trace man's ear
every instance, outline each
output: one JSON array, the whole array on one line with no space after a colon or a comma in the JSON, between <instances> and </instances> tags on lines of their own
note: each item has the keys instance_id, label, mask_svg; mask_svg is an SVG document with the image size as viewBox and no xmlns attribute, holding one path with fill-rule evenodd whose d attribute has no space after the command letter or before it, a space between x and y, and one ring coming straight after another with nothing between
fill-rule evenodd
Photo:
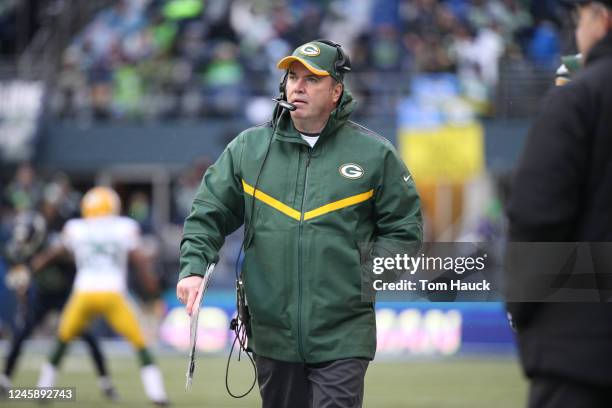
<instances>
[{"instance_id":1,"label":"man's ear","mask_svg":"<svg viewBox=\"0 0 612 408\"><path fill-rule=\"evenodd\" d=\"M339 100L342 94L344 86L342 83L338 82L336 82L332 90L332 94L333 100L334 103L338 103Z\"/></svg>"}]
</instances>

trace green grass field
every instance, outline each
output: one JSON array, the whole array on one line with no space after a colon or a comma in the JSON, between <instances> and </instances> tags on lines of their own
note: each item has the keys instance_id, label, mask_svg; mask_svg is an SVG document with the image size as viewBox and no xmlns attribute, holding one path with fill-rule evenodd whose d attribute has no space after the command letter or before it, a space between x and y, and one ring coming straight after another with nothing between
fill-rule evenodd
<instances>
[{"instance_id":1,"label":"green grass field","mask_svg":"<svg viewBox=\"0 0 612 408\"><path fill-rule=\"evenodd\" d=\"M499 359L471 359L395 361L377 361L370 365L366 378L365 407L386 408L402 407L415 408L480 407L515 408L524 406L526 395L526 383L521 377L517 363L509 358ZM257 407L261 404L256 387L247 398L236 400L227 395L224 384L225 358L200 356L197 363L193 389L189 393L184 390L186 357L177 355L159 357L158 361L164 374L167 388L173 407ZM85 355L71 355L65 361L58 386L69 386L76 387L77 402L54 403L49 406L60 408L89 407L151 407L144 396L136 358L131 355L111 356L110 368L121 399L119 403L110 403L103 399L98 390L91 363ZM33 386L36 382L43 355L29 355L22 359L14 383L15 387ZM230 375L235 393L245 390L250 384L252 372L247 362L243 361ZM0 406L8 408L22 408L41 405L31 403L0 400Z\"/></svg>"},{"instance_id":2,"label":"green grass field","mask_svg":"<svg viewBox=\"0 0 612 408\"><path fill-rule=\"evenodd\" d=\"M371 364L366 377L365 407L387 408L402 407L426 408L461 407L475 408L479 407L514 408L523 406L526 397L526 384L515 361L509 358L494 359L470 358L471 359L388 361L378 361ZM172 407L258 407L260 403L257 387L245 398L236 400L227 395L224 382L225 368L225 358L199 356L193 388L189 393L185 391L185 373L186 358L182 356L166 356L157 358L164 374ZM75 355L69 357L64 364L58 386L76 387L77 403L52 403L52 407L150 407L144 395L136 359L130 355L112 357L110 363L113 378L122 399L117 403L109 403L100 396L92 370L92 365L86 356ZM22 360L13 385L22 387L35 385L43 355L29 355ZM245 390L252 378L251 367L244 362L230 373L235 393ZM22 402L0 401L0 405L7 408L22 408L41 405Z\"/></svg>"}]
</instances>

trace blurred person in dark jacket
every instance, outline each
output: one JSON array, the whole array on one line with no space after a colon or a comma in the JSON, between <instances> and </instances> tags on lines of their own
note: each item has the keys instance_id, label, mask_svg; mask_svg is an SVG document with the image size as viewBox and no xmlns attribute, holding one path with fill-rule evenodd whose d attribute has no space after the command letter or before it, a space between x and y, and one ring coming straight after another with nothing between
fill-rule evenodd
<instances>
[{"instance_id":1,"label":"blurred person in dark jacket","mask_svg":"<svg viewBox=\"0 0 612 408\"><path fill-rule=\"evenodd\" d=\"M568 85L554 88L547 96L531 130L516 175L508 208L510 242L612 242L612 1L567 0L576 10L578 18L576 30L577 44L586 64ZM612 305L607 303L516 303L508 305L517 333L521 362L526 375L530 378L529 407L609 407L612 402Z\"/></svg>"},{"instance_id":2,"label":"blurred person in dark jacket","mask_svg":"<svg viewBox=\"0 0 612 408\"><path fill-rule=\"evenodd\" d=\"M15 211L19 211L35 209L41 200L42 194L43 184L38 180L36 171L30 163L26 162L21 162L17 168L13 179L4 191L4 201L7 206Z\"/></svg>"}]
</instances>

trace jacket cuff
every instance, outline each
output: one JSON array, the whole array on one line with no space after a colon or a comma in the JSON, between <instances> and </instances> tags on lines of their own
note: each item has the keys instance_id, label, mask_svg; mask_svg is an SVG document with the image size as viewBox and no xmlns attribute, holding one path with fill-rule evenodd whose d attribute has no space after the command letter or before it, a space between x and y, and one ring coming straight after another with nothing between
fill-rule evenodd
<instances>
[{"instance_id":1,"label":"jacket cuff","mask_svg":"<svg viewBox=\"0 0 612 408\"><path fill-rule=\"evenodd\" d=\"M191 276L199 276L203 277L207 266L206 264L185 264L182 268L179 274L178 280Z\"/></svg>"}]
</instances>

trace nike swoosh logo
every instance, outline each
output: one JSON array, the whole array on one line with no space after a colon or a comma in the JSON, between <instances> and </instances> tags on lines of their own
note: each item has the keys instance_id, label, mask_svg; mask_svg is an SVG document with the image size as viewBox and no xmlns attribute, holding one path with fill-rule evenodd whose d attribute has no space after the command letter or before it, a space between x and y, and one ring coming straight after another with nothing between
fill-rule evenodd
<instances>
[{"instance_id":1,"label":"nike swoosh logo","mask_svg":"<svg viewBox=\"0 0 612 408\"><path fill-rule=\"evenodd\" d=\"M411 176L409 174L408 176L404 176L403 178L406 183L409 179L410 181Z\"/></svg>"}]
</instances>

